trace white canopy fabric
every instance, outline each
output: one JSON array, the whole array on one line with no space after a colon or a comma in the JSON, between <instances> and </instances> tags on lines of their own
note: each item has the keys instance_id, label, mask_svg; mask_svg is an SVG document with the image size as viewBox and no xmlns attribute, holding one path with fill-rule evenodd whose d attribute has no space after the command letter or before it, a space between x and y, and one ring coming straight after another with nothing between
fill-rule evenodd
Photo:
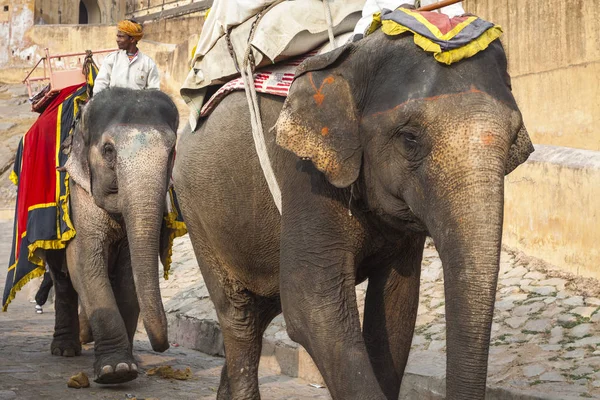
<instances>
[{"instance_id":1,"label":"white canopy fabric","mask_svg":"<svg viewBox=\"0 0 600 400\"><path fill-rule=\"evenodd\" d=\"M190 124L195 128L204 99L204 88L210 85L225 83L234 77L239 76L228 49L225 33L229 28L235 26L230 35L232 46L240 64L248 45L248 41L255 15L266 6L275 2L275 0L217 0L210 12L203 28L191 65L191 69L179 92L190 107ZM296 1L284 1L276 5L260 19L251 43L253 56L257 67L267 65L280 60L305 53L328 41L328 27L323 0L298 0ZM364 0L327 0L331 14L333 31L336 36L353 30L360 17Z\"/></svg>"}]
</instances>

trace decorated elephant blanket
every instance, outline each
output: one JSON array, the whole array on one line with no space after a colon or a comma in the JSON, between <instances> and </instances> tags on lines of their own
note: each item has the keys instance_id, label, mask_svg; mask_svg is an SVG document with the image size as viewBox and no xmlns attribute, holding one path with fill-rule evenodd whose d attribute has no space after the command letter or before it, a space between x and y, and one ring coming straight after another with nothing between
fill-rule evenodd
<instances>
[{"instance_id":1,"label":"decorated elephant blanket","mask_svg":"<svg viewBox=\"0 0 600 400\"><path fill-rule=\"evenodd\" d=\"M61 144L69 136L80 107L88 98L88 83L65 88L55 97L20 141L13 169L10 178L17 187L17 196L14 219L13 241L2 302L2 308L5 312L9 304L21 288L33 278L43 275L45 270L44 250L64 249L76 233L70 218L69 201L69 181L67 172L57 169L66 163L68 156L61 151ZM171 259L171 250L173 239L186 233L173 190L168 193L168 212L164 215L162 240L167 241L161 256L167 278ZM90 84L94 76L89 76Z\"/></svg>"},{"instance_id":2,"label":"decorated elephant blanket","mask_svg":"<svg viewBox=\"0 0 600 400\"><path fill-rule=\"evenodd\" d=\"M257 70L254 76L254 83L256 92L265 93L286 97L289 92L289 89L294 77L296 67L309 57L318 54L318 49L297 57ZM230 93L237 90L244 90L244 83L241 77L230 81L219 88L203 106L200 113L200 118L208 116L225 97Z\"/></svg>"},{"instance_id":3,"label":"decorated elephant blanket","mask_svg":"<svg viewBox=\"0 0 600 400\"><path fill-rule=\"evenodd\" d=\"M372 25L367 31L367 35L381 28L386 35L393 36L405 33L410 33L414 35L414 43L425 51L433 53L434 58L440 62L448 65L472 56L481 51L486 49L489 44L500 37L502 33L501 27L472 15L466 15L451 17L441 13L433 12L419 11L403 8L399 8L393 11L385 9L380 13L374 15Z\"/></svg>"}]
</instances>

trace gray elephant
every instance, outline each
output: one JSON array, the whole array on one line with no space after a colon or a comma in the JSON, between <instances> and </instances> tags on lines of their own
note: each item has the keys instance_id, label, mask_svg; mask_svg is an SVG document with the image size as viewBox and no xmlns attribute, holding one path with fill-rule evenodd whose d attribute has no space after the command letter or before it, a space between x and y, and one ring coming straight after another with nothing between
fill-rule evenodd
<instances>
[{"instance_id":1,"label":"gray elephant","mask_svg":"<svg viewBox=\"0 0 600 400\"><path fill-rule=\"evenodd\" d=\"M431 235L443 261L447 326L447 399L484 399L489 343L501 246L504 176L527 158L532 149L510 86L505 54L499 40L473 57L447 67L414 45L412 35L388 36L379 31L362 40L306 61L299 68L285 103L278 96L258 95L269 156L282 195L282 215L278 212L263 175L250 130L248 106L244 93L231 93L200 126L198 132L181 134L174 170L174 182L198 262L216 308L223 333L226 357L217 399L259 399L257 372L263 332L273 317L283 311L289 336L306 348L317 365L334 399L397 399L412 340L418 304L420 271L425 238ZM362 331L353 286L369 278Z\"/></svg>"},{"instance_id":2,"label":"gray elephant","mask_svg":"<svg viewBox=\"0 0 600 400\"><path fill-rule=\"evenodd\" d=\"M114 88L98 93L87 105L72 137L70 156L65 166L69 174L71 217L77 235L67 245L66 251L50 251L45 254L55 282L56 294L56 325L51 350L54 355L72 356L80 354L78 307L78 296L89 322L94 340L95 356L94 370L96 383L117 383L136 379L138 372L132 353L132 343L140 311L153 349L163 353L168 347L167 324L159 289L159 249L169 245L161 241L161 229L166 195L172 167L178 122L178 111L168 95L158 91L136 91L128 89Z\"/></svg>"}]
</instances>

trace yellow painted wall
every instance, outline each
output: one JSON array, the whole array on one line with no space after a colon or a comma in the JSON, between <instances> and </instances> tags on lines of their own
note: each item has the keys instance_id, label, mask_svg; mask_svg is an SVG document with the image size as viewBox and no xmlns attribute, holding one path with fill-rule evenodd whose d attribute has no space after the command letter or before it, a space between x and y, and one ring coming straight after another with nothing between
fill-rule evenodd
<instances>
[{"instance_id":1,"label":"yellow painted wall","mask_svg":"<svg viewBox=\"0 0 600 400\"><path fill-rule=\"evenodd\" d=\"M464 0L464 6L467 11L500 25L505 29L502 41L506 49L514 93L533 141L536 145L536 151L527 162L506 178L505 193L504 244L555 265L562 270L585 276L600 278L600 47L600 5L599 1L576 0L567 2L554 0L524 2L520 0Z\"/></svg>"},{"instance_id":2,"label":"yellow painted wall","mask_svg":"<svg viewBox=\"0 0 600 400\"><path fill-rule=\"evenodd\" d=\"M2 0L3 2L0 8L0 48L0 68L8 65L14 60L19 60L25 62L32 60L34 55L33 49L28 48L27 44L24 38L25 33L33 24L33 0ZM8 7L6 11L3 8Z\"/></svg>"},{"instance_id":3,"label":"yellow painted wall","mask_svg":"<svg viewBox=\"0 0 600 400\"><path fill-rule=\"evenodd\" d=\"M518 168L506 178L505 193L505 203L504 244L522 250L527 254L544 260L566 271L579 275L600 278L600 152L560 147L537 145L535 151L528 162Z\"/></svg>"},{"instance_id":4,"label":"yellow painted wall","mask_svg":"<svg viewBox=\"0 0 600 400\"><path fill-rule=\"evenodd\" d=\"M79 24L79 8L80 0L35 0L35 24ZM124 18L126 6L125 1L101 0L83 0L88 8L88 13L93 13L92 9L97 9L99 16L88 21L90 23L113 24Z\"/></svg>"},{"instance_id":5,"label":"yellow painted wall","mask_svg":"<svg viewBox=\"0 0 600 400\"><path fill-rule=\"evenodd\" d=\"M534 143L594 150L600 150L600 34L600 2L585 0L564 1L560 0L528 1L516 0L464 0L465 10L502 26L505 32L502 39L507 51L514 92L522 112L528 129Z\"/></svg>"}]
</instances>

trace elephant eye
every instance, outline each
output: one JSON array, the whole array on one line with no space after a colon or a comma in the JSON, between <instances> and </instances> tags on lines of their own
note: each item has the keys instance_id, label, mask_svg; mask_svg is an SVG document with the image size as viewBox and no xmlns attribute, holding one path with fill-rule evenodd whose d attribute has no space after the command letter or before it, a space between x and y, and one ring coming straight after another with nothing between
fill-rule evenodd
<instances>
[{"instance_id":1,"label":"elephant eye","mask_svg":"<svg viewBox=\"0 0 600 400\"><path fill-rule=\"evenodd\" d=\"M108 163L112 163L115 161L116 153L115 149L113 145L109 143L106 143L102 148L102 154L104 158Z\"/></svg>"},{"instance_id":2,"label":"elephant eye","mask_svg":"<svg viewBox=\"0 0 600 400\"><path fill-rule=\"evenodd\" d=\"M427 151L424 145L422 134L417 127L407 124L404 125L395 129L394 136L396 138L393 143L395 147L406 160L415 161L421 158Z\"/></svg>"},{"instance_id":3,"label":"elephant eye","mask_svg":"<svg viewBox=\"0 0 600 400\"><path fill-rule=\"evenodd\" d=\"M417 139L412 133L408 132L403 132L402 135L403 140L409 145L414 146L418 144Z\"/></svg>"}]
</instances>

